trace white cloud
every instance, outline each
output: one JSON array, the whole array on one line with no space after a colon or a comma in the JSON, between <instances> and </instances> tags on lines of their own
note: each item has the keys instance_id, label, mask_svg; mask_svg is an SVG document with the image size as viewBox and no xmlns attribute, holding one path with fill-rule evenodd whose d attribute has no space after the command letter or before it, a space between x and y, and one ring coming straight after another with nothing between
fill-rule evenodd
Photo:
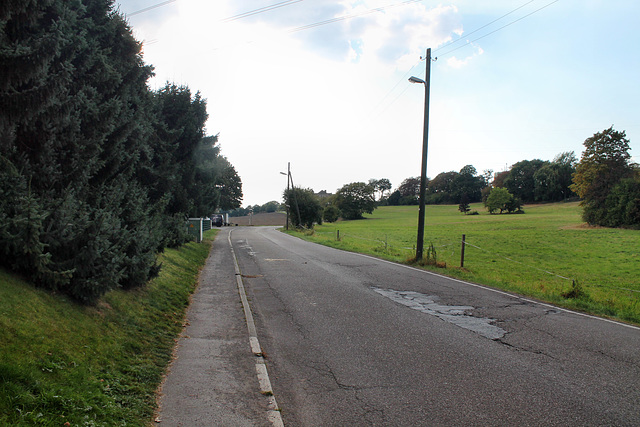
<instances>
[{"instance_id":1,"label":"white cloud","mask_svg":"<svg viewBox=\"0 0 640 427\"><path fill-rule=\"evenodd\" d=\"M450 57L446 59L447 65L453 68L458 69L468 65L470 61L479 56L483 54L484 52L482 48L476 46L475 52L471 55L464 58L465 59L460 59L455 56Z\"/></svg>"},{"instance_id":2,"label":"white cloud","mask_svg":"<svg viewBox=\"0 0 640 427\"><path fill-rule=\"evenodd\" d=\"M418 2L401 7L387 9L380 13L375 15L365 28L361 37L363 41L364 49L367 53L374 53L383 63L391 63L402 69L407 66L407 58L411 56L416 59L423 55L428 47L434 48L450 40L452 34L461 31L457 7L453 6L439 6L429 9Z\"/></svg>"},{"instance_id":3,"label":"white cloud","mask_svg":"<svg viewBox=\"0 0 640 427\"><path fill-rule=\"evenodd\" d=\"M236 168L244 183L245 205L280 199L287 180L279 174L290 161L296 185L332 192L350 182L386 177L396 186L406 177L419 175L424 91L406 81L409 69L421 78L425 65L419 59L430 46L434 57L447 52L446 43L488 23L515 8L511 1L444 0L441 6L427 8L426 2L412 3L293 33L286 30L342 16L357 14L402 1L380 0L304 1L247 18L224 23L219 20L275 3L269 0L229 1L181 0L130 19L138 38L146 40L145 61L154 65L158 76L151 85L160 86L167 80L201 91L208 102L208 133L219 133L222 152ZM499 170L522 159L550 159L561 151L580 150L583 139L613 124L626 131L637 152L639 88L633 73L638 67L637 57L629 55L640 40L633 24L633 11L608 6L580 9L580 19L575 18L576 9L560 2L510 27L460 49L432 64L429 177L473 163L478 171L489 168ZM134 11L154 3L150 0L123 0L123 11ZM593 102L587 102L592 89L601 95ZM591 60L595 48L603 57L599 62ZM583 40L601 44L594 47Z\"/></svg>"}]
</instances>

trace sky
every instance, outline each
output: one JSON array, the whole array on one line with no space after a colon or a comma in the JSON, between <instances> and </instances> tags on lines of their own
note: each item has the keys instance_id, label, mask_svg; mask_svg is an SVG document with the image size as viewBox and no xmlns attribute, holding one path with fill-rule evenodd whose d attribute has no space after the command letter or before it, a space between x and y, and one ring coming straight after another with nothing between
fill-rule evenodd
<instances>
[{"instance_id":1,"label":"sky","mask_svg":"<svg viewBox=\"0 0 640 427\"><path fill-rule=\"evenodd\" d=\"M489 169L499 173L520 160L551 160L560 153L572 151L580 158L585 139L613 125L616 130L627 132L633 161L640 163L640 3L635 0L443 0L439 1L373 0L115 0L120 12L126 15L136 38L143 43L144 62L155 67L156 76L148 82L151 89L159 89L168 82L187 86L207 99L207 134L218 135L221 152L233 164L243 183L243 207L281 200L288 178L282 174L289 164L295 186L334 193L345 184L387 178L396 189L404 179L421 175L425 85L409 83L409 77L425 78L427 47L432 49L427 177L473 165L479 173Z\"/></svg>"}]
</instances>

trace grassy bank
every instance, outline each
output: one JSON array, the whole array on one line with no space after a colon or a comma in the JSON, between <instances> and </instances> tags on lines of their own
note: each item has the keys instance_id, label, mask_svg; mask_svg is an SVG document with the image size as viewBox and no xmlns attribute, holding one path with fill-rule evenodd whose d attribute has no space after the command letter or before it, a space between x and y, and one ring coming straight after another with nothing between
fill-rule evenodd
<instances>
[{"instance_id":1,"label":"grassy bank","mask_svg":"<svg viewBox=\"0 0 640 427\"><path fill-rule=\"evenodd\" d=\"M526 206L524 215L489 215L481 205L472 205L481 215L464 215L457 211L457 206L426 206L425 251L433 243L439 262L447 264L446 268L426 267L440 273L533 297L567 307L640 324L640 231L603 228L589 228L582 223L579 203L556 203L552 204ZM417 219L417 206L402 207L380 207L364 220L339 222L315 227L315 234L303 238L342 249L369 254L394 261L405 262L415 254ZM466 234L465 268L460 268L462 234ZM579 288L570 295L574 279Z\"/></svg>"},{"instance_id":2,"label":"grassy bank","mask_svg":"<svg viewBox=\"0 0 640 427\"><path fill-rule=\"evenodd\" d=\"M0 425L87 426L149 425L155 408L155 393L171 356L175 340L182 328L189 297L195 288L199 271L206 259L215 234L214 230L207 232L204 244L190 243L177 250L168 250L160 256L163 265L160 275L143 288L127 291L111 291L94 307L81 306L65 297L38 289L9 273L0 269Z\"/></svg>"}]
</instances>

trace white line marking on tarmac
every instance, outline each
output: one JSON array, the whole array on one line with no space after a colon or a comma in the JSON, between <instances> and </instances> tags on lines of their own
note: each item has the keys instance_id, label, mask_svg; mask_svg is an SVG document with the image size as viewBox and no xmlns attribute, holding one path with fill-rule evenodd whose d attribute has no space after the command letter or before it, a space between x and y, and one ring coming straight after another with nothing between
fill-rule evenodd
<instances>
[{"instance_id":1,"label":"white line marking on tarmac","mask_svg":"<svg viewBox=\"0 0 640 427\"><path fill-rule=\"evenodd\" d=\"M261 350L253 317L247 298L235 252L231 240L231 234L233 230L228 233L228 240L234 262L235 274L237 282L239 294L242 302L249 334L249 342L252 352L256 357L256 372L261 393L267 397L268 406L267 417L270 423L275 427L284 427L284 425L280 411L276 401L268 374L264 358Z\"/></svg>"},{"instance_id":2,"label":"white line marking on tarmac","mask_svg":"<svg viewBox=\"0 0 640 427\"><path fill-rule=\"evenodd\" d=\"M482 289L540 306L556 309L563 312L580 316L608 323L640 331L640 327L614 320L596 316L564 308L550 304L495 289L482 285L464 281L429 271L391 261L360 253L324 246L331 249L348 253L389 264L445 279L465 285ZM306 242L312 244L318 244L311 242ZM295 236L286 235L295 238Z\"/></svg>"}]
</instances>

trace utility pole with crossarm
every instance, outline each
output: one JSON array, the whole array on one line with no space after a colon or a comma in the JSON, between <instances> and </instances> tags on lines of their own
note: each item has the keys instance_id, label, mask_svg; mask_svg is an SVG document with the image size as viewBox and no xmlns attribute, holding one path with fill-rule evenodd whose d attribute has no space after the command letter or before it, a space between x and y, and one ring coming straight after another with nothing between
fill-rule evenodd
<instances>
[{"instance_id":1,"label":"utility pole with crossarm","mask_svg":"<svg viewBox=\"0 0 640 427\"><path fill-rule=\"evenodd\" d=\"M421 173L419 201L419 210L418 227L416 249L416 261L422 260L423 256L425 217L425 207L427 159L428 147L429 111L430 85L431 52L431 48L428 48L426 54L426 68L425 81L413 76L409 78L409 82L424 84L425 88L424 122Z\"/></svg>"}]
</instances>

